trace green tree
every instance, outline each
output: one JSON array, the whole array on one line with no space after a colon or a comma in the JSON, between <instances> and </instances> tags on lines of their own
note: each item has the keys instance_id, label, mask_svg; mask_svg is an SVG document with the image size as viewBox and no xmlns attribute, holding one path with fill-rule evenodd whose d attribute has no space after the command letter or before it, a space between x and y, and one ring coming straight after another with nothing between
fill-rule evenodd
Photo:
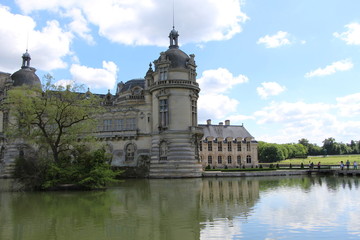
<instances>
[{"instance_id":1,"label":"green tree","mask_svg":"<svg viewBox=\"0 0 360 240\"><path fill-rule=\"evenodd\" d=\"M261 142L259 142L258 149L259 156L259 160L260 162L269 163L278 161L283 160L285 159L283 151L282 151L280 146L277 144Z\"/></svg>"},{"instance_id":2,"label":"green tree","mask_svg":"<svg viewBox=\"0 0 360 240\"><path fill-rule=\"evenodd\" d=\"M11 106L12 118L11 124L9 125L10 135L23 139L27 142L30 142L42 147L46 146L51 152L54 161L58 163L61 155L70 151L74 146L78 144L78 138L84 138L90 135L97 123L94 117L100 110L100 99L94 95L90 94L79 94L80 86L69 87L65 88L61 86L56 86L50 82L54 79L49 75L45 75L47 82L43 90L38 88L32 88L28 86L22 86L14 88L8 92L7 105Z\"/></svg>"}]
</instances>

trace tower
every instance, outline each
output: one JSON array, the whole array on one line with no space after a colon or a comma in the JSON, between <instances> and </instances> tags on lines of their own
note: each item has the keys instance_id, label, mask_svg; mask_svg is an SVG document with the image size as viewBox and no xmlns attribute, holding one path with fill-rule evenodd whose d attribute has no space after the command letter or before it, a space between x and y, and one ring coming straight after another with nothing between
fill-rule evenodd
<instances>
[{"instance_id":1,"label":"tower","mask_svg":"<svg viewBox=\"0 0 360 240\"><path fill-rule=\"evenodd\" d=\"M145 77L147 91L151 99L152 117L152 131L151 148L150 171L149 176L153 178L200 177L202 173L201 163L198 152L198 142L202 136L202 132L197 123L197 102L200 89L196 79L196 66L193 54L188 55L179 49L178 42L179 35L174 26L169 35L170 45L167 51L160 53L160 57L154 61L154 70L150 67Z\"/></svg>"}]
</instances>

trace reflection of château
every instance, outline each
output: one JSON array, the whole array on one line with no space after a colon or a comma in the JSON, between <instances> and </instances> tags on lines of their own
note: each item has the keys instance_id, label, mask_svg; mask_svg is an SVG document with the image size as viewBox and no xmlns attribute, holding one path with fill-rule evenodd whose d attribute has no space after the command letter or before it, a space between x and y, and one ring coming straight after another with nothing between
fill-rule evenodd
<instances>
[{"instance_id":1,"label":"reflection of ch\u00e2teau","mask_svg":"<svg viewBox=\"0 0 360 240\"><path fill-rule=\"evenodd\" d=\"M200 199L200 207L202 211L202 215L206 216L207 220L217 218L232 218L238 216L247 216L252 208L259 199L259 181L254 179L249 180L243 178L236 180L232 178L219 178L221 179L204 178Z\"/></svg>"},{"instance_id":2,"label":"reflection of ch\u00e2teau","mask_svg":"<svg viewBox=\"0 0 360 240\"><path fill-rule=\"evenodd\" d=\"M228 119L225 125L198 125L197 104L200 89L196 79L197 73L194 53L189 55L179 49L178 42L179 33L173 28L169 34L170 46L165 52L161 52L159 57L151 64L143 79L135 79L118 83L116 93L100 94L105 113L98 117L99 125L95 136L106 145L107 149L112 155L112 165L118 167L130 167L141 171L143 176L148 176L153 178L184 177L201 177L203 168L208 165L220 167L249 166L257 166L257 143L243 126L231 126ZM36 151L34 147L17 140L6 139L3 134L11 118L11 108L4 107L0 112L1 153L0 160L0 176L9 175L9 170L20 153L26 156L27 152ZM13 87L23 85L33 85L40 86L40 81L35 73L35 69L30 66L30 56L27 51L23 56L23 64L20 70L14 74L0 73L1 104L6 96L6 92ZM214 151L210 150L210 143L214 144ZM86 94L90 94L89 90Z\"/></svg>"}]
</instances>

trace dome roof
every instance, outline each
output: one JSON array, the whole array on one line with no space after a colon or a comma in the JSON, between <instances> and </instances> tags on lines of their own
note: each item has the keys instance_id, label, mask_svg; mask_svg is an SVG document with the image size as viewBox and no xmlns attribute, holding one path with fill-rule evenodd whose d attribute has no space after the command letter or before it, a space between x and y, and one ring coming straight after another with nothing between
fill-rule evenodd
<instances>
[{"instance_id":1,"label":"dome roof","mask_svg":"<svg viewBox=\"0 0 360 240\"><path fill-rule=\"evenodd\" d=\"M35 73L36 69L31 67L24 67L26 68L22 68L16 72L11 75L11 79L13 80L13 86L29 85L32 86L41 86L41 82L39 78Z\"/></svg>"},{"instance_id":2,"label":"dome roof","mask_svg":"<svg viewBox=\"0 0 360 240\"><path fill-rule=\"evenodd\" d=\"M122 93L128 91L137 86L143 89L145 88L145 80L141 78L142 79L133 79L128 81L120 88L118 93Z\"/></svg>"},{"instance_id":3,"label":"dome roof","mask_svg":"<svg viewBox=\"0 0 360 240\"><path fill-rule=\"evenodd\" d=\"M171 62L170 67L171 68L187 68L187 63L189 59L189 56L184 52L178 48L169 48L165 53L167 59Z\"/></svg>"}]
</instances>

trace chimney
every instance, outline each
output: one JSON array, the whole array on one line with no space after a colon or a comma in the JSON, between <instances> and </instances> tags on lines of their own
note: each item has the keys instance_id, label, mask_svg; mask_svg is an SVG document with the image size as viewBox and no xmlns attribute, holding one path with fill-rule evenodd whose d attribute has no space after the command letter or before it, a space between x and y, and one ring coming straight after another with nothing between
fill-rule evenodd
<instances>
[{"instance_id":1,"label":"chimney","mask_svg":"<svg viewBox=\"0 0 360 240\"><path fill-rule=\"evenodd\" d=\"M225 120L225 126L229 126L230 124L230 120Z\"/></svg>"},{"instance_id":2,"label":"chimney","mask_svg":"<svg viewBox=\"0 0 360 240\"><path fill-rule=\"evenodd\" d=\"M211 119L208 119L207 121L207 125L211 125Z\"/></svg>"}]
</instances>

